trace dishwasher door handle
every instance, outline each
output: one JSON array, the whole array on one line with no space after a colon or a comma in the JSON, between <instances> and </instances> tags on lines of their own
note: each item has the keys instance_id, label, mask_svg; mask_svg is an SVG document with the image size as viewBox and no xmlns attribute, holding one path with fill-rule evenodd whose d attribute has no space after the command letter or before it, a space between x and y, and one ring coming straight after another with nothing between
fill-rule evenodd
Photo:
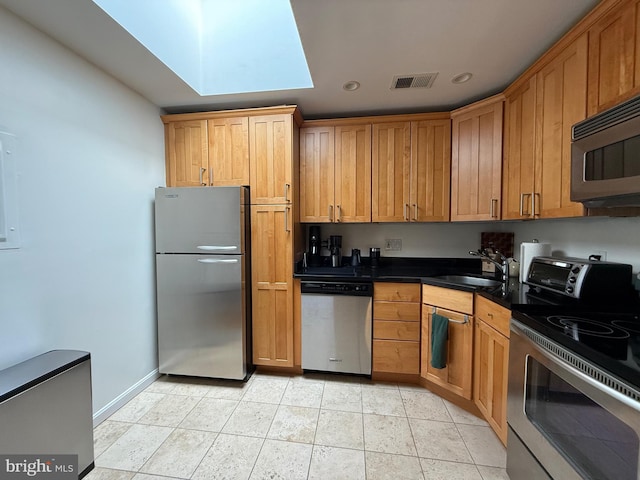
<instances>
[{"instance_id":1,"label":"dishwasher door handle","mask_svg":"<svg viewBox=\"0 0 640 480\"><path fill-rule=\"evenodd\" d=\"M334 362L342 362L342 359L331 357L330 356L329 361Z\"/></svg>"}]
</instances>

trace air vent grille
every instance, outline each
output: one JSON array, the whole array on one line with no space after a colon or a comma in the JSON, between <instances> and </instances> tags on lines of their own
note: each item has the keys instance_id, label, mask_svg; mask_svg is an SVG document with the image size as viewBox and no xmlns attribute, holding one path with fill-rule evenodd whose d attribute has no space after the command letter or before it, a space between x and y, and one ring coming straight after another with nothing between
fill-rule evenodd
<instances>
[{"instance_id":1,"label":"air vent grille","mask_svg":"<svg viewBox=\"0 0 640 480\"><path fill-rule=\"evenodd\" d=\"M433 73L428 73L394 76L391 86L391 89L427 88L431 88L439 72L431 72Z\"/></svg>"},{"instance_id":2,"label":"air vent grille","mask_svg":"<svg viewBox=\"0 0 640 480\"><path fill-rule=\"evenodd\" d=\"M517 328L526 336L537 345L568 363L581 372L608 387L634 400L640 401L640 393L636 390L605 372L598 367L588 362L533 330L517 322Z\"/></svg>"},{"instance_id":3,"label":"air vent grille","mask_svg":"<svg viewBox=\"0 0 640 480\"><path fill-rule=\"evenodd\" d=\"M587 136L615 125L634 117L640 115L640 96L638 96L592 117L576 124L572 128L572 140L578 140Z\"/></svg>"}]
</instances>

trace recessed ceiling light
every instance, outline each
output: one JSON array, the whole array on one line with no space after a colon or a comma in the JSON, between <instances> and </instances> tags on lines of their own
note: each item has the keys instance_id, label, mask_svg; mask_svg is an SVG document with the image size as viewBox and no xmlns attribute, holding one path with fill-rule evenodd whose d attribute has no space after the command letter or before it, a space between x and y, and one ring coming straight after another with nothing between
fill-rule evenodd
<instances>
[{"instance_id":1,"label":"recessed ceiling light","mask_svg":"<svg viewBox=\"0 0 640 480\"><path fill-rule=\"evenodd\" d=\"M348 81L343 85L343 89L347 91L353 91L357 90L360 86L360 83L356 81Z\"/></svg>"},{"instance_id":2,"label":"recessed ceiling light","mask_svg":"<svg viewBox=\"0 0 640 480\"><path fill-rule=\"evenodd\" d=\"M459 84L464 83L468 81L472 78L473 74L469 72L465 72L457 75L452 78L451 82L455 84Z\"/></svg>"}]
</instances>

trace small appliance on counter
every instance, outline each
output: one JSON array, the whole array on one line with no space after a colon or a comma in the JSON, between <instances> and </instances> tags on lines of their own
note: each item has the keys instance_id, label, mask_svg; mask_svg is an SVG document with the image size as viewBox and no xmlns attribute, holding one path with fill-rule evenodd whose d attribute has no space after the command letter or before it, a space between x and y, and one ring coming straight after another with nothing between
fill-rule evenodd
<instances>
[{"instance_id":1,"label":"small appliance on counter","mask_svg":"<svg viewBox=\"0 0 640 480\"><path fill-rule=\"evenodd\" d=\"M350 265L354 267L356 267L361 265L361 253L359 249L352 249L352 251L350 259Z\"/></svg>"},{"instance_id":2,"label":"small appliance on counter","mask_svg":"<svg viewBox=\"0 0 640 480\"><path fill-rule=\"evenodd\" d=\"M311 226L309 229L309 246L307 262L309 267L317 267L322 265L321 249L321 245L320 226Z\"/></svg>"},{"instance_id":3,"label":"small appliance on counter","mask_svg":"<svg viewBox=\"0 0 640 480\"><path fill-rule=\"evenodd\" d=\"M341 267L342 261L342 235L331 235L330 237L329 244L331 267Z\"/></svg>"},{"instance_id":4,"label":"small appliance on counter","mask_svg":"<svg viewBox=\"0 0 640 480\"><path fill-rule=\"evenodd\" d=\"M380 247L371 247L369 251L370 261L370 265L373 269L374 268L378 267L380 264Z\"/></svg>"}]
</instances>

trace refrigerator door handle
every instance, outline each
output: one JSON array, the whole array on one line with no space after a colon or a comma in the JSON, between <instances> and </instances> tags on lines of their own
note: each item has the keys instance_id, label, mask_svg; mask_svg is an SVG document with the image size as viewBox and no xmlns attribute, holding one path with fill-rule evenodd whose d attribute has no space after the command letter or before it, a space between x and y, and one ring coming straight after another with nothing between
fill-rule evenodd
<instances>
[{"instance_id":1,"label":"refrigerator door handle","mask_svg":"<svg viewBox=\"0 0 640 480\"><path fill-rule=\"evenodd\" d=\"M197 249L205 251L233 251L238 250L238 246L218 246L212 245L214 246L206 245L196 246Z\"/></svg>"},{"instance_id":2,"label":"refrigerator door handle","mask_svg":"<svg viewBox=\"0 0 640 480\"><path fill-rule=\"evenodd\" d=\"M223 263L227 264L234 263L238 263L239 259L198 259L197 261L201 263L211 264L216 263Z\"/></svg>"}]
</instances>

